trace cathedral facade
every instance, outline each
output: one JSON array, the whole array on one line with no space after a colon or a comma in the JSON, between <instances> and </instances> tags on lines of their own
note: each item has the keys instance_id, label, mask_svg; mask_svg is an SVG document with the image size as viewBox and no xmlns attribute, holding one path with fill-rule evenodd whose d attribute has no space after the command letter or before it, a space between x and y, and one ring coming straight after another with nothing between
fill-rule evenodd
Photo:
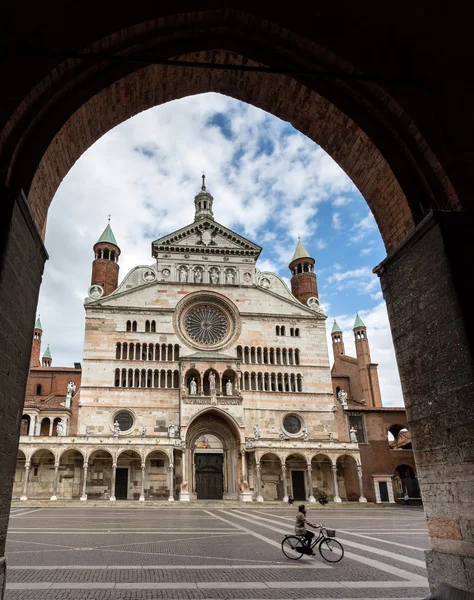
<instances>
[{"instance_id":1,"label":"cathedral facade","mask_svg":"<svg viewBox=\"0 0 474 600\"><path fill-rule=\"evenodd\" d=\"M14 494L25 499L36 496L35 476L49 482L52 498L192 501L214 499L250 501L287 500L290 494L297 500L315 501L322 495L339 503L346 487L359 490L356 499L365 502L358 440L337 422L342 406L334 396L327 346L324 313L319 300L314 264L300 240L290 265L291 291L278 275L257 269L260 247L214 220L213 199L203 181L201 190L195 198L195 222L152 243L153 264L133 268L119 284L120 249L109 224L94 247L91 284L85 303L85 332L81 382L68 404L75 417L64 422L55 437L22 435L20 447L24 468L18 468Z\"/></svg>"}]
</instances>

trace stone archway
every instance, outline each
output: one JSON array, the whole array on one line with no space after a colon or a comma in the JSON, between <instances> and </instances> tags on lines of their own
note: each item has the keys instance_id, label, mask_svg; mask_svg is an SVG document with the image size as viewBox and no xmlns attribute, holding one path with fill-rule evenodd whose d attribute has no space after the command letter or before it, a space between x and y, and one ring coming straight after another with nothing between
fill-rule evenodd
<instances>
[{"instance_id":1,"label":"stone archway","mask_svg":"<svg viewBox=\"0 0 474 600\"><path fill-rule=\"evenodd\" d=\"M84 489L83 497L86 499L101 500L110 500L113 496L113 492L115 484L114 469L115 462L110 452L102 449L96 449L89 454L88 463L88 472Z\"/></svg>"},{"instance_id":2,"label":"stone archway","mask_svg":"<svg viewBox=\"0 0 474 600\"><path fill-rule=\"evenodd\" d=\"M110 128L144 108L187 95L213 90L250 102L288 121L317 142L341 165L362 192L375 216L391 258L379 267L404 389L410 429L418 456L420 482L440 490L427 500L433 560L437 562L430 572L431 583L464 569L467 543L460 523L473 518L472 504L465 503L454 474L459 466L459 447L470 444L473 426L465 426L472 402L474 318L471 308L472 261L459 262L458 256L472 256L473 219L452 212L421 221L429 209L472 209L472 144L470 111L458 110L459 106L469 106L470 92L448 78L432 77L451 60L458 69L460 55L469 61L472 51L456 28L441 49L425 38L425 52L416 52L419 31L425 31L426 16L447 35L440 18L421 9L422 21L416 15L359 7L358 28L354 28L340 5L309 7L305 15L256 2L250 15L236 7L202 11L199 5L176 2L173 14L155 4L153 10L137 6L124 13L95 6L92 23L84 6L70 27L65 27L54 3L38 12L25 10L11 26L7 42L12 44L5 75L10 84L0 116L0 184L2 194L0 228L0 300L2 333L15 343L13 349L1 348L0 388L12 390L2 409L8 427L3 456L8 457L5 481L12 482L18 437L16 420L23 402L37 293L46 256L42 241L49 202L62 178L81 153ZM31 64L15 51L25 38L35 42L39 30L60 48L71 48L72 55L55 56L34 48ZM231 65L243 70L209 70L156 64L165 56ZM434 448L430 431L436 430L441 421L456 435ZM400 66L410 64L419 81L399 82ZM17 315L11 307L10 297L24 297L24 304ZM454 496L447 512L442 497L447 486ZM244 71L260 65L271 65L277 72ZM22 240L23 255L31 257L26 269L15 241ZM3 491L7 508L12 485L8 482ZM119 61L91 54L100 49ZM436 458L440 451L446 459L441 469ZM438 534L445 530L452 531L452 540ZM89 60L76 55L86 48ZM338 21L337 31L326 25ZM431 361L418 360L429 353Z\"/></svg>"},{"instance_id":3,"label":"stone archway","mask_svg":"<svg viewBox=\"0 0 474 600\"><path fill-rule=\"evenodd\" d=\"M199 414L188 426L186 431L185 442L186 447L184 461L182 457L182 475L186 480L191 499L218 499L237 500L239 492L239 464L240 434L234 422L230 417L219 411L210 410Z\"/></svg>"},{"instance_id":4,"label":"stone archway","mask_svg":"<svg viewBox=\"0 0 474 600\"><path fill-rule=\"evenodd\" d=\"M30 461L30 469L29 478L27 484L27 493L24 495L28 498L45 499L50 499L52 495L55 475L55 457L52 450L46 449L41 449L35 451L32 455Z\"/></svg>"},{"instance_id":5,"label":"stone archway","mask_svg":"<svg viewBox=\"0 0 474 600\"><path fill-rule=\"evenodd\" d=\"M317 502L321 498L333 499L338 495L335 489L332 468L332 460L326 455L322 454L318 454L311 459L311 476L313 493Z\"/></svg>"},{"instance_id":6,"label":"stone archway","mask_svg":"<svg viewBox=\"0 0 474 600\"><path fill-rule=\"evenodd\" d=\"M57 494L58 499L79 499L82 493L84 472L84 456L79 450L73 449L68 449L61 454L59 458L59 475L57 483Z\"/></svg>"}]
</instances>

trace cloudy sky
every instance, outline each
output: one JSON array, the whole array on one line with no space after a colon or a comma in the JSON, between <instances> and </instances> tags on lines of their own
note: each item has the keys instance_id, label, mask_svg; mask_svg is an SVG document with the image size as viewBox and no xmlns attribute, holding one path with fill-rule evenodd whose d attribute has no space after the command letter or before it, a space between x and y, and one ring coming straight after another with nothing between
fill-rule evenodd
<instances>
[{"instance_id":1,"label":"cloudy sky","mask_svg":"<svg viewBox=\"0 0 474 600\"><path fill-rule=\"evenodd\" d=\"M346 352L355 356L352 328L357 311L367 325L373 361L378 363L384 405L403 405L401 391L387 315L378 280L371 269L386 256L377 227L365 201L347 176L322 149L288 124L254 107L218 94L206 94L175 101L140 114L107 133L79 159L58 189L49 212L46 243L50 258L46 265L38 309L43 327L43 349L50 344L54 365L65 366L81 361L84 332L84 300L90 281L93 246L105 227L110 213L112 228L122 252L120 259L120 280L136 265L153 264L150 242L191 222L194 216L194 197L200 188L202 171L206 172L207 187L214 197L214 215L216 220L261 245L263 249L258 265L261 270L272 270L288 280L288 266L299 235L311 255L315 258L320 296L329 317L327 322L328 338L335 317L344 332Z\"/></svg>"}]
</instances>

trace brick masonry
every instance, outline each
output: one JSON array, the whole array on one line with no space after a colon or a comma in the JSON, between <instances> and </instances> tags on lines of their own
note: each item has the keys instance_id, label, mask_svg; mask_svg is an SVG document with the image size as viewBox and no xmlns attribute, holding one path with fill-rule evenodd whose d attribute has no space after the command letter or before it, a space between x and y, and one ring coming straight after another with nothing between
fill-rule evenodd
<instances>
[{"instance_id":1,"label":"brick masonry","mask_svg":"<svg viewBox=\"0 0 474 600\"><path fill-rule=\"evenodd\" d=\"M410 428L412 435L418 474L431 537L431 551L427 552L430 582L433 587L443 580L468 590L473 589L466 576L460 576L465 560L474 558L474 540L472 533L474 514L472 501L474 444L473 325L472 309L473 279L466 276L466 268L474 259L474 245L472 241L472 218L454 213L436 213L426 219L412 236L391 256L378 267L390 320Z\"/></svg>"}]
</instances>

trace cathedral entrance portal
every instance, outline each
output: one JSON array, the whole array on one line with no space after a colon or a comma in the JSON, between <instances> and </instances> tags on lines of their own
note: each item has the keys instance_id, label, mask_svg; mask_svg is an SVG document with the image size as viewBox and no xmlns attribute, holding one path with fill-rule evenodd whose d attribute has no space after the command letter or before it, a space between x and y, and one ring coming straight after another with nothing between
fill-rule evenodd
<instances>
[{"instance_id":1,"label":"cathedral entrance portal","mask_svg":"<svg viewBox=\"0 0 474 600\"><path fill-rule=\"evenodd\" d=\"M190 425L186 434L185 473L191 499L207 500L212 499L223 500L238 500L239 462L239 450L240 440L239 433L233 422L225 416L221 416L217 411L207 411L195 419Z\"/></svg>"},{"instance_id":2,"label":"cathedral entrance portal","mask_svg":"<svg viewBox=\"0 0 474 600\"><path fill-rule=\"evenodd\" d=\"M295 500L306 500L305 481L305 472L301 470L294 470L291 472L292 482L293 496Z\"/></svg>"},{"instance_id":3,"label":"cathedral entrance portal","mask_svg":"<svg viewBox=\"0 0 474 600\"><path fill-rule=\"evenodd\" d=\"M205 499L223 499L223 454L199 454L195 454L196 491L198 500Z\"/></svg>"},{"instance_id":4,"label":"cathedral entrance portal","mask_svg":"<svg viewBox=\"0 0 474 600\"><path fill-rule=\"evenodd\" d=\"M128 468L116 468L115 496L117 500L122 499L127 499L128 483Z\"/></svg>"}]
</instances>

